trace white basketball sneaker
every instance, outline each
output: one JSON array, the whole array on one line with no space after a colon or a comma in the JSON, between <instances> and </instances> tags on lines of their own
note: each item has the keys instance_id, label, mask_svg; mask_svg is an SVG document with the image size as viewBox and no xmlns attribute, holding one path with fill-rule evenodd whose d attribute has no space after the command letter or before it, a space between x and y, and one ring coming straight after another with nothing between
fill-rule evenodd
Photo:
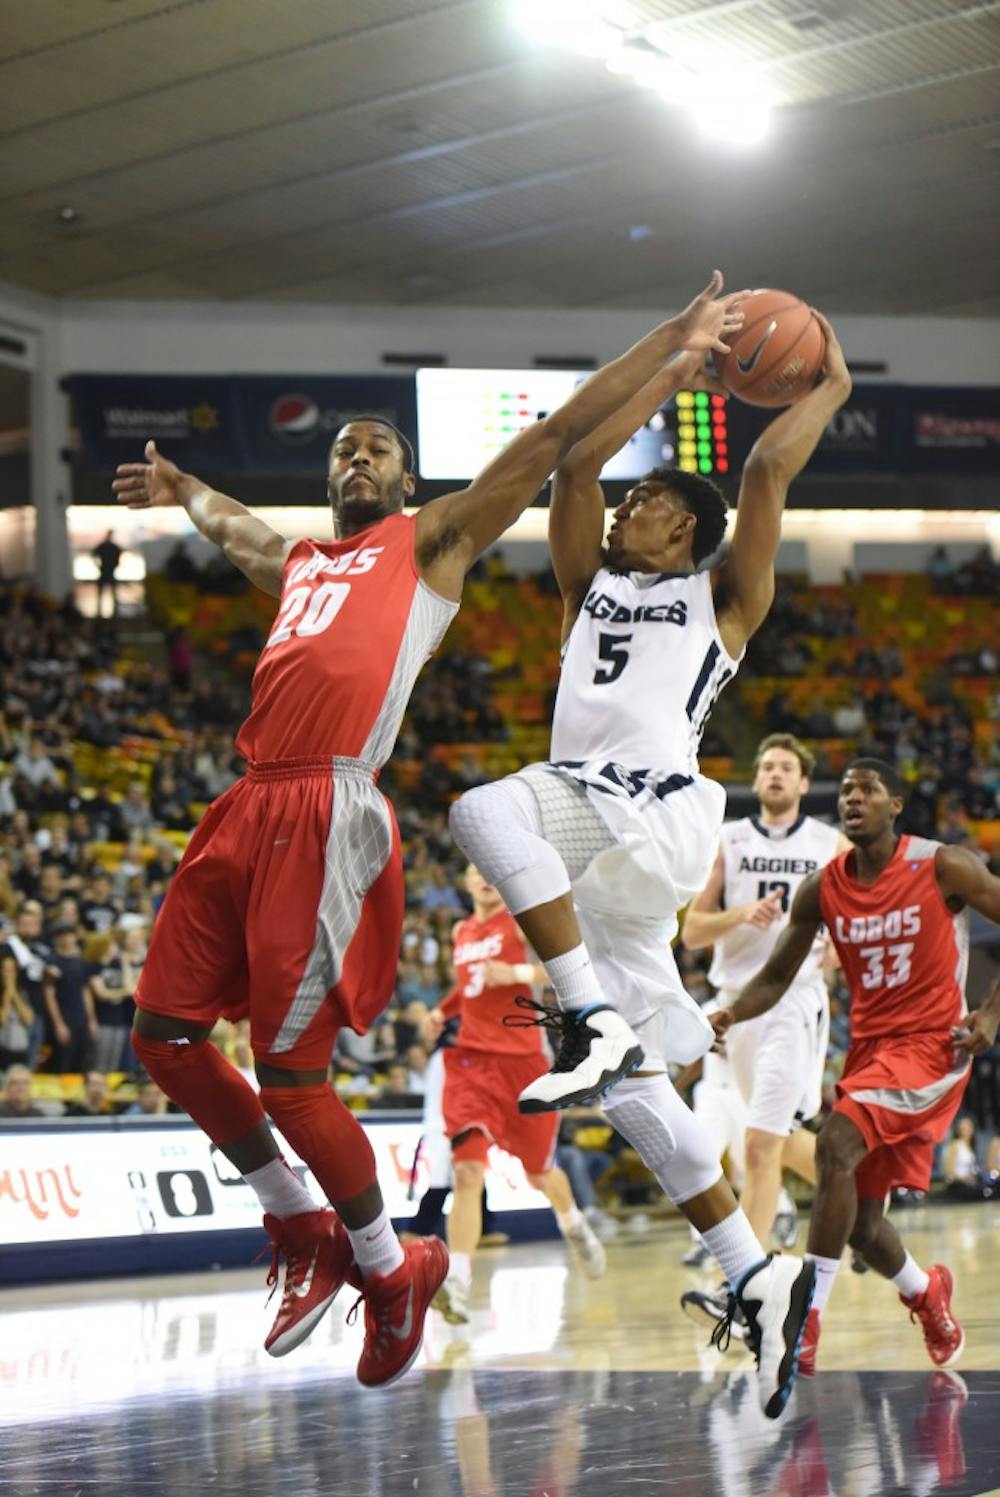
<instances>
[{"instance_id":1,"label":"white basketball sneaker","mask_svg":"<svg viewBox=\"0 0 1000 1497\"><path fill-rule=\"evenodd\" d=\"M644 1059L644 1052L634 1032L613 1007L601 1003L576 1011L543 1010L543 1016L534 1022L557 1031L562 1038L551 1070L534 1081L519 1094L519 1111L528 1114L553 1111L576 1105L586 1105L600 1098L620 1081L640 1067Z\"/></svg>"},{"instance_id":2,"label":"white basketball sneaker","mask_svg":"<svg viewBox=\"0 0 1000 1497\"><path fill-rule=\"evenodd\" d=\"M432 1307L440 1312L448 1324L468 1324L470 1318L468 1304L470 1287L455 1275L449 1275L439 1289L431 1302Z\"/></svg>"},{"instance_id":3,"label":"white basketball sneaker","mask_svg":"<svg viewBox=\"0 0 1000 1497\"><path fill-rule=\"evenodd\" d=\"M584 1218L578 1225L565 1232L565 1238L575 1264L585 1276L591 1279L597 1279L603 1276L606 1270L607 1258L605 1248L589 1223Z\"/></svg>"},{"instance_id":4,"label":"white basketball sneaker","mask_svg":"<svg viewBox=\"0 0 1000 1497\"><path fill-rule=\"evenodd\" d=\"M727 1315L716 1327L711 1340L721 1351L726 1349L733 1318L738 1307L746 1322L746 1340L756 1359L760 1403L766 1418L777 1419L786 1407L798 1370L799 1356L807 1318L815 1290L816 1271L814 1263L793 1257L772 1255L745 1274L730 1299Z\"/></svg>"}]
</instances>

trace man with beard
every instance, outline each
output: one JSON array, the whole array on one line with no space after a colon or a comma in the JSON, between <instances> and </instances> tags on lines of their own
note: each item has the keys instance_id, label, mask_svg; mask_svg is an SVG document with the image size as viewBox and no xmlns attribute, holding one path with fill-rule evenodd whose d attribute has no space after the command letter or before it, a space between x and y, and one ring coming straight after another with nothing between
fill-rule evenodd
<instances>
[{"instance_id":1,"label":"man with beard","mask_svg":"<svg viewBox=\"0 0 1000 1497\"><path fill-rule=\"evenodd\" d=\"M729 1007L744 983L765 963L786 924L791 902L804 879L850 845L837 829L800 811L816 761L806 746L790 734L766 736L756 752L754 790L760 804L760 814L725 823L709 881L690 904L681 937L688 950L714 947L709 980L719 991L718 1006ZM744 1212L761 1241L765 1241L775 1218L784 1166L810 1181L815 1179L813 1136L799 1126L820 1111L829 1026L829 999L821 968L827 948L822 934L780 1003L766 1015L735 1030L726 1048L732 1075L749 1111L745 1136L745 1185L740 1199Z\"/></svg>"},{"instance_id":2,"label":"man with beard","mask_svg":"<svg viewBox=\"0 0 1000 1497\"><path fill-rule=\"evenodd\" d=\"M670 949L679 911L707 881L726 805L724 789L698 772L698 747L710 712L771 606L783 510L789 485L809 460L830 420L850 394L851 379L833 328L820 316L827 349L820 383L765 428L743 467L733 540L723 556L727 501L711 481L683 469L656 468L631 489L617 511L604 549L605 503L599 479L603 466L673 393L705 378L694 354L667 368L564 460L555 477L548 538L564 606L562 670L553 719L551 760L465 794L452 807L449 820L457 843L500 894L547 972L560 1012L538 1015L561 1039L552 1070L523 1089L518 1105L525 1112L556 1110L606 1096L605 1111L708 1245L746 1316L765 1415L779 1418L792 1388L799 1340L813 1289L814 1268L793 1258L769 1259L722 1174L719 1158L670 1081L666 1062L692 1063L709 1049L714 1033L683 987Z\"/></svg>"},{"instance_id":3,"label":"man with beard","mask_svg":"<svg viewBox=\"0 0 1000 1497\"><path fill-rule=\"evenodd\" d=\"M817 1288L802 1347L800 1372L814 1374L821 1316L847 1243L896 1288L905 1308L921 1326L928 1354L937 1367L951 1366L963 1351L964 1333L951 1311L952 1272L940 1263L923 1270L906 1250L883 1208L887 1195L897 1187L928 1190L935 1147L948 1134L968 1083L971 1058L993 1045L1000 1022L1000 981L980 1008L967 1014L964 989L968 959L968 910L1000 922L1000 881L968 850L895 831L906 789L895 768L867 756L848 764L841 781L837 808L851 848L802 882L792 904L789 923L764 967L745 985L732 1006L711 1017L717 1038L775 1008L809 958L823 923L829 931L851 991L851 1040L833 1109L817 1141L817 1193L811 1217L807 1258L816 1266Z\"/></svg>"},{"instance_id":4,"label":"man with beard","mask_svg":"<svg viewBox=\"0 0 1000 1497\"><path fill-rule=\"evenodd\" d=\"M265 1347L281 1356L305 1339L349 1279L365 1302L365 1341L357 1373L363 1385L384 1385L403 1375L419 1352L427 1308L447 1273L448 1251L436 1237L400 1245L385 1208L367 1135L327 1082L337 1030L366 1031L391 998L400 946L404 888L398 828L375 780L392 749L415 678L457 612L466 573L522 512L569 450L647 384L677 351L724 348L723 334L740 326L739 295L722 297L720 273L691 305L582 384L562 407L521 432L466 489L429 503L411 517L402 512L416 485L412 452L402 433L381 417L357 417L338 431L329 456L328 483L335 539L289 541L241 505L182 472L147 443L144 463L121 465L113 488L128 506L177 505L249 580L281 601L255 672L252 709L236 740L248 772L207 811L186 850L157 921L138 990L133 1049L152 1079L197 1122L242 1173L260 1199L274 1250L272 1274L285 1255L285 1293ZM217 1018L249 1016L260 1096L207 1040ZM265 1110L311 1170L335 1210L320 1209L280 1157Z\"/></svg>"}]
</instances>

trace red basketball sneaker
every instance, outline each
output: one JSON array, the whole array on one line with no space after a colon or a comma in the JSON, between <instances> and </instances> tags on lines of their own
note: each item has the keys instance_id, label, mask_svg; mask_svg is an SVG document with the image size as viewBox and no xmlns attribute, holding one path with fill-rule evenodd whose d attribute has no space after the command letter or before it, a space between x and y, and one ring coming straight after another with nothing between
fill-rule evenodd
<instances>
[{"instance_id":1,"label":"red basketball sneaker","mask_svg":"<svg viewBox=\"0 0 1000 1497\"><path fill-rule=\"evenodd\" d=\"M365 1303L365 1341L357 1369L358 1380L367 1387L385 1386L402 1377L415 1360L422 1344L425 1317L431 1302L447 1275L450 1257L446 1245L437 1237L427 1237L405 1244L404 1261L394 1272L384 1277L375 1276L363 1282L361 1295L348 1317L349 1322L363 1299Z\"/></svg>"},{"instance_id":2,"label":"red basketball sneaker","mask_svg":"<svg viewBox=\"0 0 1000 1497\"><path fill-rule=\"evenodd\" d=\"M951 1311L951 1297L954 1285L952 1272L944 1265L933 1265L928 1269L929 1283L923 1294L911 1300L901 1295L900 1300L910 1312L910 1318L920 1322L928 1354L937 1367L944 1368L958 1361L964 1346L964 1332Z\"/></svg>"},{"instance_id":3,"label":"red basketball sneaker","mask_svg":"<svg viewBox=\"0 0 1000 1497\"><path fill-rule=\"evenodd\" d=\"M805 1377L814 1377L816 1370L816 1356L820 1331L820 1313L815 1309L811 1309L807 1317L799 1354L798 1371L799 1375Z\"/></svg>"},{"instance_id":4,"label":"red basketball sneaker","mask_svg":"<svg viewBox=\"0 0 1000 1497\"><path fill-rule=\"evenodd\" d=\"M267 1281L273 1291L277 1284L280 1258L285 1259L285 1275L279 1311L264 1344L266 1352L275 1357L285 1356L305 1340L328 1309L345 1281L360 1285L349 1238L338 1216L329 1208L297 1215L283 1220L266 1213L263 1224L272 1241L272 1261Z\"/></svg>"}]
</instances>

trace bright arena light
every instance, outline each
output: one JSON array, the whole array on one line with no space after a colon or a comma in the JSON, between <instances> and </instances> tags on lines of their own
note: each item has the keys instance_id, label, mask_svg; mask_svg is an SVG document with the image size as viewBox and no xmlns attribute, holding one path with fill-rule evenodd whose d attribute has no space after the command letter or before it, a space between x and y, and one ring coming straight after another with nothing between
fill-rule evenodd
<instances>
[{"instance_id":1,"label":"bright arena light","mask_svg":"<svg viewBox=\"0 0 1000 1497\"><path fill-rule=\"evenodd\" d=\"M760 74L749 68L734 69L711 57L674 56L630 28L621 6L596 0L511 0L513 16L521 29L534 41L558 45L603 62L608 71L652 90L668 104L684 110L704 136L737 147L757 146L770 130L773 106L778 102Z\"/></svg>"}]
</instances>

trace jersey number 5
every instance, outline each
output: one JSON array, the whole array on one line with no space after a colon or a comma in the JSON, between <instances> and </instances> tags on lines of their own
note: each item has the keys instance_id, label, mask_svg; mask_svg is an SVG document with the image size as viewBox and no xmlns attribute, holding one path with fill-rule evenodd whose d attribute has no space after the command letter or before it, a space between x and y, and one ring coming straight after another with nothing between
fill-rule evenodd
<instances>
[{"instance_id":1,"label":"jersey number 5","mask_svg":"<svg viewBox=\"0 0 1000 1497\"><path fill-rule=\"evenodd\" d=\"M632 634L617 635L604 633L599 636L599 655L601 660L609 663L611 669L598 668L594 676L594 684L604 685L612 683L621 676L629 660L628 645L632 639Z\"/></svg>"},{"instance_id":2,"label":"jersey number 5","mask_svg":"<svg viewBox=\"0 0 1000 1497\"><path fill-rule=\"evenodd\" d=\"M281 611L267 643L266 648L288 639L293 632L299 636L313 636L324 632L331 624L343 605L352 585L344 582L325 582L313 591L307 586L294 587L284 600Z\"/></svg>"}]
</instances>

